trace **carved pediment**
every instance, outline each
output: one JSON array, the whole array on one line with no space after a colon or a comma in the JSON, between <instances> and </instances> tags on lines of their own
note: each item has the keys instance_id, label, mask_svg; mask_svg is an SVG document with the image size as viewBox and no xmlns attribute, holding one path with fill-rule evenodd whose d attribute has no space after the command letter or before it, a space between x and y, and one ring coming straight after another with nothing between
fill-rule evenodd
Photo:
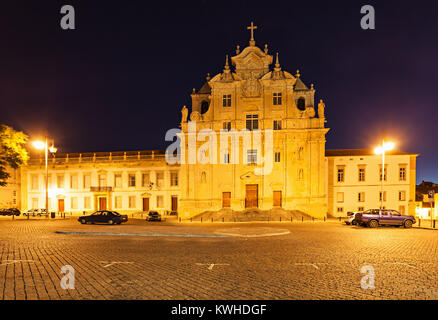
<instances>
[{"instance_id":1,"label":"carved pediment","mask_svg":"<svg viewBox=\"0 0 438 320\"><path fill-rule=\"evenodd\" d=\"M255 46L250 46L245 48L242 52L235 56L231 58L232 62L236 67L236 73L243 79L249 79L250 77L254 77L258 79L268 72L269 72L269 65L273 62L273 57L265 53L259 48Z\"/></svg>"},{"instance_id":2,"label":"carved pediment","mask_svg":"<svg viewBox=\"0 0 438 320\"><path fill-rule=\"evenodd\" d=\"M264 65L262 60L260 57L253 53L250 53L249 55L244 58L242 63L239 67L243 69L263 69Z\"/></svg>"}]
</instances>

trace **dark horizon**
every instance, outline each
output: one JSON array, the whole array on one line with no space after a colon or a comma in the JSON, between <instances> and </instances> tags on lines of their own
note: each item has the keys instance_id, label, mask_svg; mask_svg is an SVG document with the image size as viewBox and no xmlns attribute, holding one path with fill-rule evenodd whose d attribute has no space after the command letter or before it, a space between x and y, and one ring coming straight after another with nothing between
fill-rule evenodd
<instances>
[{"instance_id":1,"label":"dark horizon","mask_svg":"<svg viewBox=\"0 0 438 320\"><path fill-rule=\"evenodd\" d=\"M245 1L216 4L206 1L157 5L152 6L142 2L72 1L76 14L76 30L63 30L59 27L61 2L53 1L5 4L1 14L1 30L6 45L0 56L2 62L0 122L25 132L33 139L38 138L47 130L61 153L164 149L169 143L164 140L165 131L179 126L182 105L190 106L190 93L204 84L207 72L213 76L222 71L226 54L233 56L237 44L243 49L248 45L249 33L246 28L252 21L259 27L255 32L256 45L262 48L267 42L271 56L278 52L282 69L294 74L298 68L307 87L313 82L316 90L315 105L322 98L326 104L327 149L372 148L380 143L382 132L395 141L399 150L421 154L417 159L417 181L438 181L438 169L434 160L438 155L435 142L437 111L435 107L436 97L434 87L438 77L438 65L435 60L438 55L437 30L434 26L436 5L420 1L412 8L411 2L393 1L363 3L355 1L270 3L268 8L265 3L256 4ZM372 4L376 11L376 30L361 30L360 25L360 7L365 4Z\"/></svg>"}]
</instances>

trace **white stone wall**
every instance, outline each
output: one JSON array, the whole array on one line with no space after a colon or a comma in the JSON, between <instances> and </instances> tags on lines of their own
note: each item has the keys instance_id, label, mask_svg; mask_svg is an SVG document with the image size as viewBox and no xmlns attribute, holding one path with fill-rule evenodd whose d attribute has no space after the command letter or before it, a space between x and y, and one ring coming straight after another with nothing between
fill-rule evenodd
<instances>
[{"instance_id":1,"label":"white stone wall","mask_svg":"<svg viewBox=\"0 0 438 320\"><path fill-rule=\"evenodd\" d=\"M64 212L79 214L92 212L98 209L98 197L107 197L107 209L127 213L139 212L143 210L143 198L149 198L149 209L164 213L171 210L171 196L180 197L180 186L171 186L171 172L178 172L178 180L180 180L178 167L167 167L163 161L159 166L131 166L127 167L127 163L98 165L100 164L73 166L57 166L49 168L49 208L53 211L58 211L58 199L64 199ZM22 192L24 196L23 209L27 210L33 208L35 202L39 203L38 208L45 208L45 171L43 167L27 166L23 178L23 188ZM99 174L106 174L106 183L103 187L111 187L111 191L93 191L88 188L84 188L83 180L86 173L91 175L91 187L99 187ZM151 187L142 185L142 173L149 173L150 181L155 184ZM164 172L164 183L159 189L156 185L156 172ZM122 175L122 187L115 187L114 178L116 173ZM128 180L129 174L135 174L136 180L135 188L128 186ZM64 188L57 188L57 176L64 175ZM71 188L71 175L77 175L77 188ZM38 189L32 189L32 176L36 176L38 180ZM157 207L157 201L158 196L163 196L163 206ZM134 207L129 207L129 197L135 197L135 203ZM116 197L121 197L121 206L116 208ZM90 205L85 207L85 197L89 197ZM76 198L77 205L72 208L72 198Z\"/></svg>"},{"instance_id":2,"label":"white stone wall","mask_svg":"<svg viewBox=\"0 0 438 320\"><path fill-rule=\"evenodd\" d=\"M363 156L349 156L329 157L328 160L332 160L332 165L327 165L327 170L332 170L332 174L327 174L328 196L332 201L328 200L329 206L329 214L335 216L346 216L347 212L352 211L358 211L361 207L365 210L380 207L380 193L382 189L380 178L380 170L382 162L382 157L375 155L365 155ZM387 179L383 185L383 191L386 192L386 202L384 199L383 207L400 211L404 208L406 215L409 211L410 205L416 199L411 199L412 192L412 184L415 189L415 181L411 181L412 177L410 173L411 155L386 155L385 160L385 166L387 169ZM338 168L344 168L344 182L338 182L337 179ZM406 180L402 181L399 177L399 170L401 166L406 167ZM365 168L365 181L359 181L359 167ZM359 201L358 192L365 196L363 202ZM404 192L404 199L400 200L399 195L400 192ZM342 207L342 212L337 209ZM343 197L339 195L343 193Z\"/></svg>"}]
</instances>

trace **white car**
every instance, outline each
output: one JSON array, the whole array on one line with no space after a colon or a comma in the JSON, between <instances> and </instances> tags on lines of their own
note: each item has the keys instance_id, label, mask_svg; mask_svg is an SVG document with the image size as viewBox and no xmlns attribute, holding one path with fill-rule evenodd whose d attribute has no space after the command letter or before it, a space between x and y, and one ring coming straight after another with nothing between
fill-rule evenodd
<instances>
[{"instance_id":1,"label":"white car","mask_svg":"<svg viewBox=\"0 0 438 320\"><path fill-rule=\"evenodd\" d=\"M30 209L22 214L25 216L47 216L47 212L45 208L40 208L42 209Z\"/></svg>"},{"instance_id":2,"label":"white car","mask_svg":"<svg viewBox=\"0 0 438 320\"><path fill-rule=\"evenodd\" d=\"M347 214L348 218L345 221L346 225L356 225L355 217L358 212L347 212Z\"/></svg>"}]
</instances>

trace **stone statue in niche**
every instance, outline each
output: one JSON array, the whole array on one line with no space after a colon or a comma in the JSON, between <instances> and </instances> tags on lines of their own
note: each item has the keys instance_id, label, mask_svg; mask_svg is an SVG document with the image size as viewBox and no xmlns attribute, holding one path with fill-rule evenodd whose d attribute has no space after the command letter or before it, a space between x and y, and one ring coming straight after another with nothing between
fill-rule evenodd
<instances>
[{"instance_id":1,"label":"stone statue in niche","mask_svg":"<svg viewBox=\"0 0 438 320\"><path fill-rule=\"evenodd\" d=\"M321 117L321 119L325 118L325 105L322 99L321 99L319 104L318 105L318 115L320 119Z\"/></svg>"},{"instance_id":2,"label":"stone statue in niche","mask_svg":"<svg viewBox=\"0 0 438 320\"><path fill-rule=\"evenodd\" d=\"M184 123L187 122L188 112L188 108L185 106L184 105L181 111L182 115L182 120L180 121Z\"/></svg>"}]
</instances>

